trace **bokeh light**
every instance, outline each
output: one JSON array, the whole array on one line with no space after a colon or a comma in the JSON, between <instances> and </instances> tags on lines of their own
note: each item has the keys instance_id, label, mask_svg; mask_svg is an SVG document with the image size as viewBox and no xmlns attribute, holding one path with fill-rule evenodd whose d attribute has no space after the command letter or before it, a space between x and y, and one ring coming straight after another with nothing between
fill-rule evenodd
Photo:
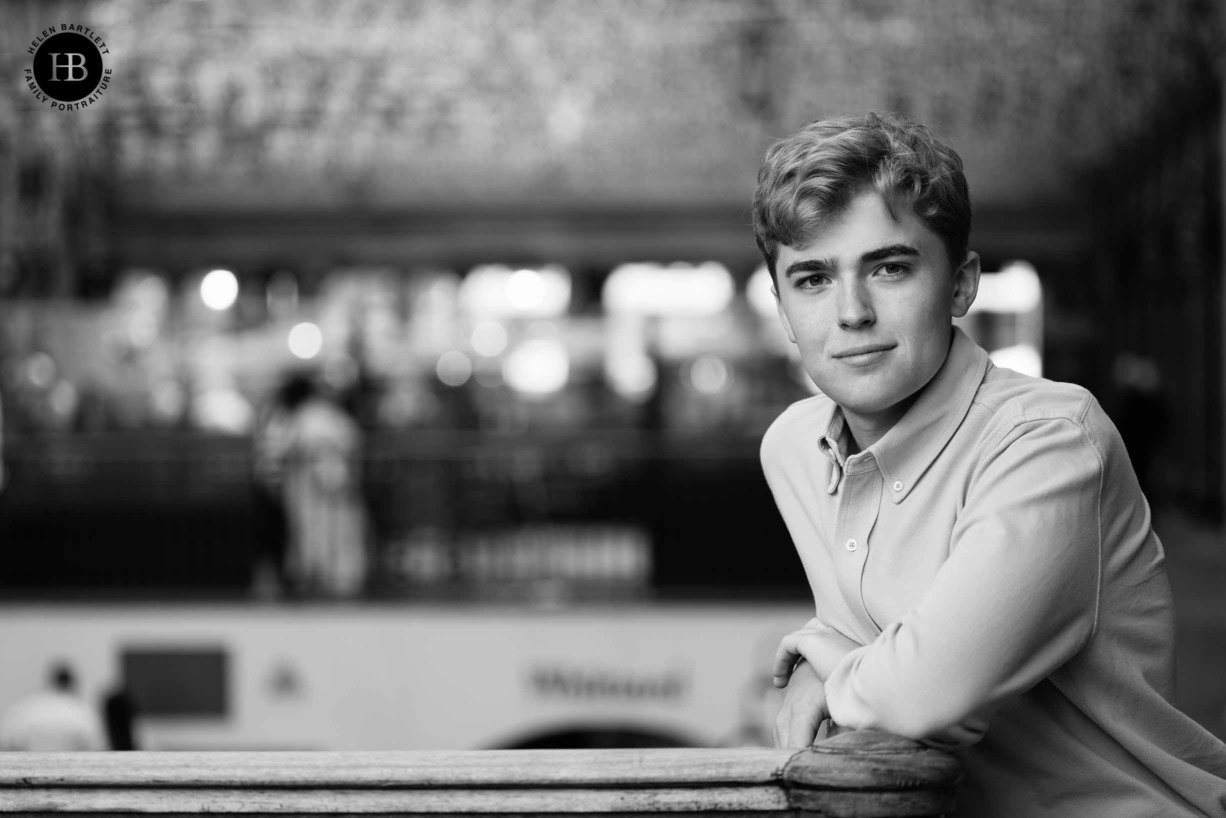
<instances>
[{"instance_id":1,"label":"bokeh light","mask_svg":"<svg viewBox=\"0 0 1226 818\"><path fill-rule=\"evenodd\" d=\"M657 385L658 379L657 366L648 355L640 353L628 353L609 357L606 363L606 377L611 387L622 397L633 400L647 398Z\"/></svg>"},{"instance_id":2,"label":"bokeh light","mask_svg":"<svg viewBox=\"0 0 1226 818\"><path fill-rule=\"evenodd\" d=\"M318 326L308 321L295 325L291 330L288 337L288 345L292 354L301 359L308 360L317 356L322 349L323 343L322 333Z\"/></svg>"},{"instance_id":3,"label":"bokeh light","mask_svg":"<svg viewBox=\"0 0 1226 818\"><path fill-rule=\"evenodd\" d=\"M518 346L508 355L504 368L504 376L507 383L516 390L530 395L543 395L553 393L564 387L569 378L569 357L566 345L557 339L537 338L526 341Z\"/></svg>"},{"instance_id":4,"label":"bokeh light","mask_svg":"<svg viewBox=\"0 0 1226 818\"><path fill-rule=\"evenodd\" d=\"M37 352L29 356L25 363L25 378L32 386L42 389L50 387L57 377L57 367L51 356L44 352Z\"/></svg>"},{"instance_id":5,"label":"bokeh light","mask_svg":"<svg viewBox=\"0 0 1226 818\"><path fill-rule=\"evenodd\" d=\"M531 312L537 310L541 305L545 297L545 285L539 272L529 269L516 270L507 280L506 287L506 296L509 303L518 310L525 312Z\"/></svg>"},{"instance_id":6,"label":"bokeh light","mask_svg":"<svg viewBox=\"0 0 1226 818\"><path fill-rule=\"evenodd\" d=\"M205 305L211 309L218 311L229 309L236 301L239 289L238 280L231 271L223 269L216 269L206 274L201 283L200 290L201 297Z\"/></svg>"},{"instance_id":7,"label":"bokeh light","mask_svg":"<svg viewBox=\"0 0 1226 818\"><path fill-rule=\"evenodd\" d=\"M724 392L728 389L731 379L731 371L729 366L722 358L712 355L703 355L696 359L690 367L690 381L693 388L700 393L710 395L716 395Z\"/></svg>"},{"instance_id":8,"label":"bokeh light","mask_svg":"<svg viewBox=\"0 0 1226 818\"><path fill-rule=\"evenodd\" d=\"M438 360L436 367L436 372L440 380L446 385L452 387L459 387L468 381L472 375L473 368L471 359L463 352L456 350L452 350L442 354Z\"/></svg>"},{"instance_id":9,"label":"bokeh light","mask_svg":"<svg viewBox=\"0 0 1226 818\"><path fill-rule=\"evenodd\" d=\"M776 299L773 293L773 281L766 265L760 265L748 280L746 286L746 298L755 312L764 317L773 318L777 315Z\"/></svg>"},{"instance_id":10,"label":"bokeh light","mask_svg":"<svg viewBox=\"0 0 1226 818\"><path fill-rule=\"evenodd\" d=\"M705 316L718 314L728 307L735 295L735 283L726 266L715 262L707 262L699 265L676 263L665 266L657 263L628 263L615 268L606 280L602 290L602 303L609 313L634 313L646 315L691 316Z\"/></svg>"}]
</instances>

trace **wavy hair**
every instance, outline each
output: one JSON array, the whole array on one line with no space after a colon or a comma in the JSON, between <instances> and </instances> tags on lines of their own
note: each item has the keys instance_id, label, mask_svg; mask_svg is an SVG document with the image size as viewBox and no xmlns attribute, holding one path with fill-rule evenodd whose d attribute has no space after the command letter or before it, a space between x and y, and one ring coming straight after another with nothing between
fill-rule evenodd
<instances>
[{"instance_id":1,"label":"wavy hair","mask_svg":"<svg viewBox=\"0 0 1226 818\"><path fill-rule=\"evenodd\" d=\"M971 206L962 160L954 150L936 139L924 125L895 114L866 113L814 121L795 134L772 143L765 155L753 200L752 215L756 240L774 280L778 246L803 247L846 209L854 197L867 189L880 193L893 213L895 208L907 207L942 240L953 269L966 258L971 224Z\"/></svg>"}]
</instances>

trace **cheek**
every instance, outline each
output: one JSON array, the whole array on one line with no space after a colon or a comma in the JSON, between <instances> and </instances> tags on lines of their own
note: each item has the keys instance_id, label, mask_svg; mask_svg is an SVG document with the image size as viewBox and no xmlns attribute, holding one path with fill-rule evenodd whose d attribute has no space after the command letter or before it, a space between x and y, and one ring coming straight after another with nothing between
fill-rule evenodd
<instances>
[{"instance_id":1,"label":"cheek","mask_svg":"<svg viewBox=\"0 0 1226 818\"><path fill-rule=\"evenodd\" d=\"M930 297L917 304L913 304L906 323L909 335L916 340L925 344L947 332L951 322L951 315L948 304L935 297Z\"/></svg>"},{"instance_id":2,"label":"cheek","mask_svg":"<svg viewBox=\"0 0 1226 818\"><path fill-rule=\"evenodd\" d=\"M797 342L803 346L812 346L820 341L826 334L822 317L811 310L801 310L793 308L785 311L788 317L788 321Z\"/></svg>"},{"instance_id":3,"label":"cheek","mask_svg":"<svg viewBox=\"0 0 1226 818\"><path fill-rule=\"evenodd\" d=\"M801 330L797 340L803 355L822 357L829 334L828 329L819 322L812 322Z\"/></svg>"}]
</instances>

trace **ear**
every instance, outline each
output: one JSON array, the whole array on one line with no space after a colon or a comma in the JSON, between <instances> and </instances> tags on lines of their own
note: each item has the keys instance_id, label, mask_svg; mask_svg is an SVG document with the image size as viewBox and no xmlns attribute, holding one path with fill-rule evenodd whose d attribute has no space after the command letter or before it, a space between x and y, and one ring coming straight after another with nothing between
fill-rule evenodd
<instances>
[{"instance_id":1,"label":"ear","mask_svg":"<svg viewBox=\"0 0 1226 818\"><path fill-rule=\"evenodd\" d=\"M977 294L981 270L981 262L978 253L970 251L963 262L954 273L951 311L954 318L959 318L965 316L973 303Z\"/></svg>"},{"instance_id":2,"label":"ear","mask_svg":"<svg viewBox=\"0 0 1226 818\"><path fill-rule=\"evenodd\" d=\"M771 291L775 299L777 310L781 323L790 342L796 344L796 339L785 311L782 305L776 286L772 286Z\"/></svg>"}]
</instances>

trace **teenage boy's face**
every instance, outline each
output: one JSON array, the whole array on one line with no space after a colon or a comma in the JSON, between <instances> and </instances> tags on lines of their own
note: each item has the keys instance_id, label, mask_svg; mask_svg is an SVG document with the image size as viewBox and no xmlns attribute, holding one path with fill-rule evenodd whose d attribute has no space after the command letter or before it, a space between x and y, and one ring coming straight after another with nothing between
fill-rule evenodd
<instances>
[{"instance_id":1,"label":"teenage boy's face","mask_svg":"<svg viewBox=\"0 0 1226 818\"><path fill-rule=\"evenodd\" d=\"M965 315L976 293L979 273L979 256L971 252L961 266L952 270L942 241L908 208L891 213L881 195L871 190L856 197L844 213L805 247L779 246L776 261L776 292L780 317L789 338L798 345L804 367L819 389L836 402L852 423L884 431L898 421L921 388L938 372L950 345L951 318Z\"/></svg>"}]
</instances>

